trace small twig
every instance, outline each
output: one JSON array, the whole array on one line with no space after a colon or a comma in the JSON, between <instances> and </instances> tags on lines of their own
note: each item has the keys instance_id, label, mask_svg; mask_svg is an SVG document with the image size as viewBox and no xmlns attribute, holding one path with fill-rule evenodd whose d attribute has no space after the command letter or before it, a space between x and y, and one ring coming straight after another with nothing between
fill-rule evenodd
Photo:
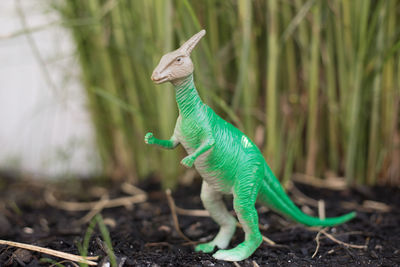
<instances>
[{"instance_id":1,"label":"small twig","mask_svg":"<svg viewBox=\"0 0 400 267\"><path fill-rule=\"evenodd\" d=\"M240 264L235 261L232 263L237 267L241 267Z\"/></svg>"},{"instance_id":2,"label":"small twig","mask_svg":"<svg viewBox=\"0 0 400 267\"><path fill-rule=\"evenodd\" d=\"M333 241L346 247L349 247L359 249L365 249L368 247L365 245L355 245L347 243L344 242L337 239L332 235L326 232L325 229L322 229L321 232L322 233L328 238Z\"/></svg>"},{"instance_id":3,"label":"small twig","mask_svg":"<svg viewBox=\"0 0 400 267\"><path fill-rule=\"evenodd\" d=\"M349 244L339 240L332 235L326 232L326 229L328 228L324 228L320 230L319 230L315 238L317 245L316 249L312 256L313 259L317 254L320 247L320 238L321 234L323 234L329 239L334 242L344 246L358 249L366 249L367 247L367 245L357 245ZM346 235L353 234L362 234L364 233L357 231L353 231L355 232L350 232L341 234L341 235L346 234Z\"/></svg>"},{"instance_id":4,"label":"small twig","mask_svg":"<svg viewBox=\"0 0 400 267\"><path fill-rule=\"evenodd\" d=\"M180 215L190 216L205 217L210 217L210 215L208 211L206 210L201 210L195 209L191 210L180 208L176 206L176 212Z\"/></svg>"},{"instance_id":5,"label":"small twig","mask_svg":"<svg viewBox=\"0 0 400 267\"><path fill-rule=\"evenodd\" d=\"M257 262L253 260L252 263L253 263L253 267L260 267L257 263Z\"/></svg>"},{"instance_id":6,"label":"small twig","mask_svg":"<svg viewBox=\"0 0 400 267\"><path fill-rule=\"evenodd\" d=\"M319 200L318 203L318 211L319 219L324 220L325 220L326 216L325 211L325 202L323 200Z\"/></svg>"},{"instance_id":7,"label":"small twig","mask_svg":"<svg viewBox=\"0 0 400 267\"><path fill-rule=\"evenodd\" d=\"M69 211L82 211L91 210L98 205L99 201L87 202L72 202L57 200L54 196L52 192L46 191L44 196L47 203L52 206L61 209ZM109 200L105 203L103 208L112 208L122 206L127 206L132 204L145 202L147 199L147 195L143 194L138 194L138 195L126 197L122 197Z\"/></svg>"},{"instance_id":8,"label":"small twig","mask_svg":"<svg viewBox=\"0 0 400 267\"><path fill-rule=\"evenodd\" d=\"M124 182L121 186L122 191L127 194L134 195L147 195L147 193L141 189L135 186L130 183Z\"/></svg>"},{"instance_id":9,"label":"small twig","mask_svg":"<svg viewBox=\"0 0 400 267\"><path fill-rule=\"evenodd\" d=\"M274 242L274 241L270 239L263 235L262 236L263 241L264 241L268 244L272 246L278 245Z\"/></svg>"},{"instance_id":10,"label":"small twig","mask_svg":"<svg viewBox=\"0 0 400 267\"><path fill-rule=\"evenodd\" d=\"M0 245L6 245L25 249L42 253L69 260L76 262L78 262L96 266L98 264L95 262L90 260L96 260L98 259L97 255L96 257L84 257L76 255L58 251L51 249L41 247L17 242L2 240L0 240Z\"/></svg>"},{"instance_id":11,"label":"small twig","mask_svg":"<svg viewBox=\"0 0 400 267\"><path fill-rule=\"evenodd\" d=\"M379 211L384 212L389 212L391 211L391 207L384 203L370 200L364 200L362 206L367 209Z\"/></svg>"},{"instance_id":12,"label":"small twig","mask_svg":"<svg viewBox=\"0 0 400 267\"><path fill-rule=\"evenodd\" d=\"M173 220L174 226L178 234L184 239L189 242L194 242L184 235L179 226L179 223L178 218L176 212L176 206L174 201L171 195L171 191L172 190L168 189L166 190L166 194L168 202L169 207L170 207Z\"/></svg>"},{"instance_id":13,"label":"small twig","mask_svg":"<svg viewBox=\"0 0 400 267\"><path fill-rule=\"evenodd\" d=\"M318 205L318 201L309 197L305 195L292 183L291 184L290 189L291 193L292 191L293 197L297 202L303 203L301 204L305 204L315 207L319 206Z\"/></svg>"},{"instance_id":14,"label":"small twig","mask_svg":"<svg viewBox=\"0 0 400 267\"><path fill-rule=\"evenodd\" d=\"M328 189L341 191L346 189L349 187L348 186L345 179L338 177L327 177L326 179L322 179L312 176L304 174L296 173L292 176L292 180L296 182L321 188L326 188Z\"/></svg>"},{"instance_id":15,"label":"small twig","mask_svg":"<svg viewBox=\"0 0 400 267\"><path fill-rule=\"evenodd\" d=\"M107 202L109 201L108 196L109 195L103 195L101 199L85 216L78 220L78 224L83 224L87 223L97 214L102 211Z\"/></svg>"},{"instance_id":16,"label":"small twig","mask_svg":"<svg viewBox=\"0 0 400 267\"><path fill-rule=\"evenodd\" d=\"M320 239L319 241L320 237L320 236L322 232L322 228L317 234L315 239L317 244L316 248L312 256L313 259L317 254L320 247Z\"/></svg>"},{"instance_id":17,"label":"small twig","mask_svg":"<svg viewBox=\"0 0 400 267\"><path fill-rule=\"evenodd\" d=\"M376 212L374 211L383 212L389 212L393 209L390 206L384 203L369 200L365 200L362 205L357 204L359 203L345 201L341 201L340 204L343 207L347 209L353 209L358 211L369 212Z\"/></svg>"}]
</instances>

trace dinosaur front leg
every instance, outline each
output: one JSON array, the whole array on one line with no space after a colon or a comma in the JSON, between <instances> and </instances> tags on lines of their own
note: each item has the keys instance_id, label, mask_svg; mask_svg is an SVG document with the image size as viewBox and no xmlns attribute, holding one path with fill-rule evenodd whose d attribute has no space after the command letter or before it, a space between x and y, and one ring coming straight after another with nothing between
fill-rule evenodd
<instances>
[{"instance_id":1,"label":"dinosaur front leg","mask_svg":"<svg viewBox=\"0 0 400 267\"><path fill-rule=\"evenodd\" d=\"M179 143L179 142L175 136L174 135L168 140L164 140L158 139L153 136L153 133L150 132L145 135L145 143L148 144L154 144L166 149L172 149L176 147Z\"/></svg>"},{"instance_id":2,"label":"dinosaur front leg","mask_svg":"<svg viewBox=\"0 0 400 267\"><path fill-rule=\"evenodd\" d=\"M220 260L231 261L240 261L245 259L252 255L262 242L262 236L259 230L258 219L258 215L255 206L258 191L257 182L256 180L248 177L240 177L234 187L234 208L240 223L242 226L245 233L245 240L234 248L229 250L220 250L213 254L213 257Z\"/></svg>"},{"instance_id":3,"label":"dinosaur front leg","mask_svg":"<svg viewBox=\"0 0 400 267\"><path fill-rule=\"evenodd\" d=\"M201 199L204 206L209 212L214 221L217 222L220 227L219 231L215 238L211 241L207 243L197 245L195 249L197 251L201 251L207 253L212 252L216 246L221 249L223 249L227 247L236 229L236 220L228 211L223 201L221 193L214 190L204 181L203 181L201 193Z\"/></svg>"},{"instance_id":4,"label":"dinosaur front leg","mask_svg":"<svg viewBox=\"0 0 400 267\"><path fill-rule=\"evenodd\" d=\"M211 137L209 137L191 154L185 157L181 162L181 164L188 168L192 167L194 162L199 156L207 151L213 147L215 143L215 140Z\"/></svg>"}]
</instances>

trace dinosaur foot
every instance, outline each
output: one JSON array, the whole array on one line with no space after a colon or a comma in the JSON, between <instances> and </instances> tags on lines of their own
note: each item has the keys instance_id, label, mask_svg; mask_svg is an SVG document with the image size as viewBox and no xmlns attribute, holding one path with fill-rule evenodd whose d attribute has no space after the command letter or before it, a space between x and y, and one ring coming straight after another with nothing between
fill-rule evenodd
<instances>
[{"instance_id":1,"label":"dinosaur foot","mask_svg":"<svg viewBox=\"0 0 400 267\"><path fill-rule=\"evenodd\" d=\"M240 244L236 247L232 249L226 250L219 250L215 253L213 255L214 258L219 260L230 261L241 261L247 258L252 255L256 248L252 249L251 247L247 246L243 243L241 244Z\"/></svg>"},{"instance_id":2,"label":"dinosaur foot","mask_svg":"<svg viewBox=\"0 0 400 267\"><path fill-rule=\"evenodd\" d=\"M211 242L200 244L195 247L195 251L200 252L200 251L205 253L209 253L213 251L216 246L216 244L215 243L211 241Z\"/></svg>"}]
</instances>

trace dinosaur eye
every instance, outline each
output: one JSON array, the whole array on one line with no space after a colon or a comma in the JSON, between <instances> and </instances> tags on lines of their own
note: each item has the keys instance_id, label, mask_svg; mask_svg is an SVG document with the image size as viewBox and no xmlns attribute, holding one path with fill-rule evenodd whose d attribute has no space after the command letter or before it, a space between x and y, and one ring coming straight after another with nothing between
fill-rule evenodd
<instances>
[{"instance_id":1,"label":"dinosaur eye","mask_svg":"<svg viewBox=\"0 0 400 267\"><path fill-rule=\"evenodd\" d=\"M178 62L181 62L181 57L179 57L175 60Z\"/></svg>"}]
</instances>

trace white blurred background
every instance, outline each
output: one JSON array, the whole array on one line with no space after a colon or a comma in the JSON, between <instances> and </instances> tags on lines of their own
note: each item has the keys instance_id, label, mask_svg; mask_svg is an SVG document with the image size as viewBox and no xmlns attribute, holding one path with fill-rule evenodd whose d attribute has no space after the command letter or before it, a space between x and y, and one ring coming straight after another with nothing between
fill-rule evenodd
<instances>
[{"instance_id":1,"label":"white blurred background","mask_svg":"<svg viewBox=\"0 0 400 267\"><path fill-rule=\"evenodd\" d=\"M21 171L36 176L61 177L69 176L88 176L97 173L100 167L99 159L95 149L95 142L88 113L85 107L85 97L79 81L79 66L71 38L68 32L56 23L60 20L56 13L49 9L47 1L32 1L0 0L0 169ZM26 27L33 30L28 36L22 32ZM26 22L24 26L24 17Z\"/></svg>"}]
</instances>

